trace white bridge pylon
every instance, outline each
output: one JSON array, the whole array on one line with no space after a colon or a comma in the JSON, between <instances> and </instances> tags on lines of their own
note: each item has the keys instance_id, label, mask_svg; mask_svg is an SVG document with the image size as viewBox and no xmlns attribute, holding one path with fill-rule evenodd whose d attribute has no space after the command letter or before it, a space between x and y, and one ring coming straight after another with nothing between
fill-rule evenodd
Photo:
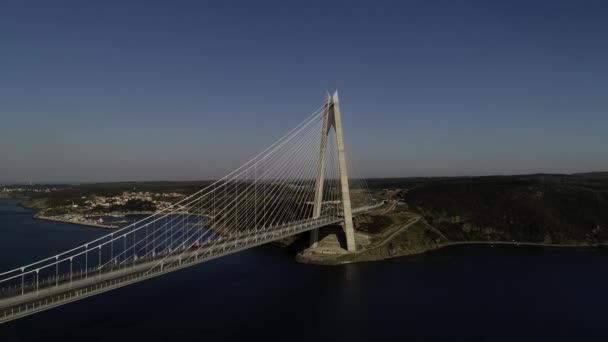
<instances>
[{"instance_id":1,"label":"white bridge pylon","mask_svg":"<svg viewBox=\"0 0 608 342\"><path fill-rule=\"evenodd\" d=\"M0 323L5 322L113 289L286 237L310 231L312 243L316 245L319 227L341 223L344 227L348 251L355 251L355 245L352 215L380 205L359 200L359 208L352 209L339 100L336 91L324 104L293 129L262 152L234 171L168 207L138 221L82 245L38 261L0 273Z\"/></svg>"},{"instance_id":2,"label":"white bridge pylon","mask_svg":"<svg viewBox=\"0 0 608 342\"><path fill-rule=\"evenodd\" d=\"M341 199L344 221L344 229L346 237L347 249L354 252L356 248L354 233L350 195L347 166L345 153L344 138L338 94L337 90L332 96L327 94L323 117L323 123L317 176L315 190L315 197L313 213L313 218L317 218L321 216L327 163L327 153L328 137L332 127L335 131L338 160L338 171L340 183ZM318 244L318 229L311 230L311 247L315 248Z\"/></svg>"}]
</instances>

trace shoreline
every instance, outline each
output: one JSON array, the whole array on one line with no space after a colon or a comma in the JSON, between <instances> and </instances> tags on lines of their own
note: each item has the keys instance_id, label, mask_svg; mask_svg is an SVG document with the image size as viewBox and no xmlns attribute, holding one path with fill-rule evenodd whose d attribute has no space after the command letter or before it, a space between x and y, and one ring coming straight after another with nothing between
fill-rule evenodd
<instances>
[{"instance_id":1,"label":"shoreline","mask_svg":"<svg viewBox=\"0 0 608 342\"><path fill-rule=\"evenodd\" d=\"M51 221L71 224L75 224L89 227L105 229L117 229L121 227L119 225L103 224L91 222L73 221L65 219L42 215L42 210L40 210L35 214L33 216L34 219ZM92 216L119 216L136 215L140 215L151 216L155 214L154 212L122 212L118 213L114 213L92 214L86 214ZM208 217L204 215L188 214L197 216ZM128 224L135 223L132 222Z\"/></svg>"},{"instance_id":2,"label":"shoreline","mask_svg":"<svg viewBox=\"0 0 608 342\"><path fill-rule=\"evenodd\" d=\"M486 245L490 246L494 245L513 246L535 247L552 248L595 248L608 246L608 242L603 242L591 244L586 243L576 244L570 244L572 243L564 244L550 243L528 242L500 241L456 241L439 244L435 247L431 247L415 252L392 256L387 259L404 256L417 255L437 250L454 246L459 246Z\"/></svg>"},{"instance_id":3,"label":"shoreline","mask_svg":"<svg viewBox=\"0 0 608 342\"><path fill-rule=\"evenodd\" d=\"M338 260L338 256L355 255L376 249L381 248L383 244L374 248L357 251L358 252L340 255L336 255L335 258L322 260L314 260L314 258L296 256L296 261L304 264L333 266L367 262L373 262L408 256L418 255L453 246L478 245L495 245L518 246L544 247L553 248L583 248L588 249L608 246L608 242L588 243L555 243L533 242L511 241L498 241L452 241L429 246L430 245L422 246L417 250L390 255L385 254L376 258L373 257L361 260ZM74 221L46 216L41 215L43 210L23 205L23 201L28 197L21 198L9 197L0 197L2 199L17 200L19 206L37 211L33 216L34 219L51 221L101 229L118 229L119 226L87 222ZM110 216L114 215L118 216L135 215L154 215L156 212L115 212L111 213L103 213L91 215L92 216ZM210 218L208 215L190 214L203 217ZM285 247L285 245L280 243L273 243L281 247Z\"/></svg>"},{"instance_id":4,"label":"shoreline","mask_svg":"<svg viewBox=\"0 0 608 342\"><path fill-rule=\"evenodd\" d=\"M494 245L513 246L541 247L548 248L579 248L590 249L608 246L608 242L603 242L591 244L586 243L576 244L562 244L550 243L528 242L500 241L456 241L439 244L434 246L427 246L419 249L419 250L376 258L372 258L361 260L349 260L341 261L337 259L338 255L334 259L315 260L308 257L296 256L296 261L300 263L313 265L326 266L336 266L360 263L377 262L402 257L420 255L430 252L454 246L479 245L485 245L490 246ZM374 249L364 250L350 254L353 255ZM344 256L349 254L339 255Z\"/></svg>"},{"instance_id":5,"label":"shoreline","mask_svg":"<svg viewBox=\"0 0 608 342\"><path fill-rule=\"evenodd\" d=\"M105 224L90 222L75 221L43 215L44 210L49 208L40 208L33 206L28 206L23 203L30 198L26 197L0 197L0 199L13 200L17 200L17 205L23 208L36 211L32 217L38 220L42 220L72 224L101 229L117 229L121 227L119 225ZM129 211L125 212L98 213L92 214L85 214L87 216L116 216L139 215L151 216L157 213L153 211ZM188 214L191 215L209 218L209 215L197 214ZM176 213L180 215L185 213Z\"/></svg>"},{"instance_id":6,"label":"shoreline","mask_svg":"<svg viewBox=\"0 0 608 342\"><path fill-rule=\"evenodd\" d=\"M49 221L65 223L78 225L96 228L105 229L118 229L119 227L120 226L107 225L89 222L72 221L70 220L63 219L39 215L39 213L36 213L33 217L34 219L41 220L45 220Z\"/></svg>"},{"instance_id":7,"label":"shoreline","mask_svg":"<svg viewBox=\"0 0 608 342\"><path fill-rule=\"evenodd\" d=\"M552 243L530 242L502 241L456 241L442 244L439 248L447 247L455 245L513 245L545 247L570 248L581 247L585 248L602 247L608 246L608 242L602 242L590 244L589 243L571 244L573 243L565 244Z\"/></svg>"}]
</instances>

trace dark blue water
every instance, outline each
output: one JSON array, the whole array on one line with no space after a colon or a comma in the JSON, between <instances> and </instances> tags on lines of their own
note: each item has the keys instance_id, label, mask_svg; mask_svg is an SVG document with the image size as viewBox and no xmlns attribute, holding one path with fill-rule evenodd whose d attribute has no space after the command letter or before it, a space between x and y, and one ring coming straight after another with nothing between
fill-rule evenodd
<instances>
[{"instance_id":1,"label":"dark blue water","mask_svg":"<svg viewBox=\"0 0 608 342\"><path fill-rule=\"evenodd\" d=\"M273 246L263 246L48 311L0 326L0 341L235 341L263 339L267 341L515 341L560 341L607 340L608 330L604 327L608 305L608 251L599 249L557 249L522 247L461 246L448 248L419 256L405 257L382 262L334 267L320 267L296 264L285 249ZM0 200L0 269L4 270L78 244L108 232L104 230L73 225L33 220L32 211L18 207L15 201Z\"/></svg>"}]
</instances>

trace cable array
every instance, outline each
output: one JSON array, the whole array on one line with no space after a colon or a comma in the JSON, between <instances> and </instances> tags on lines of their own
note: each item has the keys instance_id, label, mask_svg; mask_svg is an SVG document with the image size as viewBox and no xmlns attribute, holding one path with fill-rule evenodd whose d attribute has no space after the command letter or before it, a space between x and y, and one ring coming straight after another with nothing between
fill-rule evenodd
<instances>
[{"instance_id":1,"label":"cable array","mask_svg":"<svg viewBox=\"0 0 608 342\"><path fill-rule=\"evenodd\" d=\"M268 148L231 173L167 208L85 244L50 257L0 274L0 296L8 297L61 286L92 277L100 277L131 268L143 269L143 273L150 272L176 260L180 262L222 249L233 248L244 241L274 238L301 225L310 225L317 221L335 219L343 216L339 166L335 135L331 130L329 134L321 206L321 217L313 217L313 212L320 159L321 140L324 134L324 119L327 114L327 105L324 105Z\"/></svg>"}]
</instances>

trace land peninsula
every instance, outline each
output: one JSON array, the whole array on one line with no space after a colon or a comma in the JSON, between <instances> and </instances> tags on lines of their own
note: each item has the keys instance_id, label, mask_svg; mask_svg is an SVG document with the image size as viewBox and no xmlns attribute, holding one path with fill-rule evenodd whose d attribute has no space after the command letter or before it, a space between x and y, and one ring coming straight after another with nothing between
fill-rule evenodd
<instances>
[{"instance_id":1,"label":"land peninsula","mask_svg":"<svg viewBox=\"0 0 608 342\"><path fill-rule=\"evenodd\" d=\"M209 182L131 182L87 184L73 185L69 184L61 185L17 185L0 187L0 198L15 198L21 200L20 204L24 207L37 210L34 217L38 219L85 225L100 228L118 228L119 224L128 222L120 219L130 215L148 215L170 207Z\"/></svg>"},{"instance_id":2,"label":"land peninsula","mask_svg":"<svg viewBox=\"0 0 608 342\"><path fill-rule=\"evenodd\" d=\"M331 265L378 260L419 253L456 244L502 244L558 246L600 246L608 243L608 172L567 175L545 174L506 176L431 178L367 179L368 189L353 189L353 194L370 190L373 197L385 203L378 208L354 217L358 251L349 254L344 247L344 237L340 226L321 228L319 246L315 249L308 249L308 233L303 234L278 242L291 250L299 262L316 264ZM115 223L103 221L104 217L134 214L149 214L172 205L210 183L210 181L195 182L110 183L74 185L0 187L0 197L21 199L23 206L39 210L36 216L41 219L48 219L108 228L116 227Z\"/></svg>"},{"instance_id":3,"label":"land peninsula","mask_svg":"<svg viewBox=\"0 0 608 342\"><path fill-rule=\"evenodd\" d=\"M535 175L443 178L376 179L368 181L370 188L384 193L389 200L382 208L354 218L358 248L356 253L349 253L344 248L339 227L324 236L317 250L305 249L297 253L297 260L307 263L335 265L354 262L371 261L419 253L456 244L497 244L536 245L562 247L581 246L585 247L602 246L608 242L608 173L592 173L588 174L562 175L539 174Z\"/></svg>"}]
</instances>

